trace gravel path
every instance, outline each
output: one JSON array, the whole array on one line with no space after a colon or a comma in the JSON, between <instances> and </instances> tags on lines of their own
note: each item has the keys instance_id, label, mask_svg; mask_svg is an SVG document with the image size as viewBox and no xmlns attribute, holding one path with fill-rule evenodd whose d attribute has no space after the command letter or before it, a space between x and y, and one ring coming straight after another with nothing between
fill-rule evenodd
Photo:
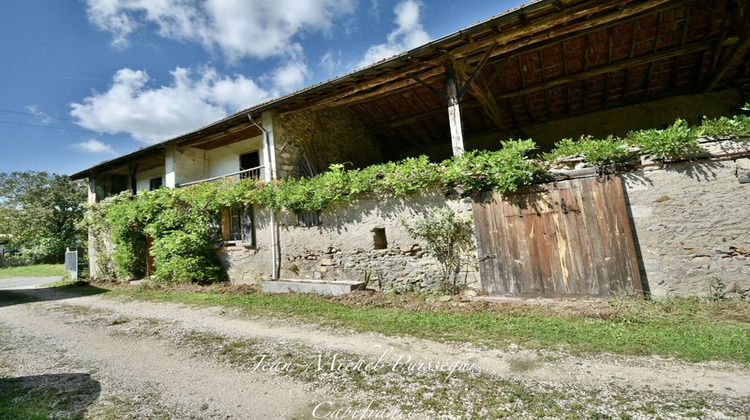
<instances>
[{"instance_id":1,"label":"gravel path","mask_svg":"<svg viewBox=\"0 0 750 420\"><path fill-rule=\"evenodd\" d=\"M180 304L133 301L94 296L72 297L40 289L20 291L42 302L0 302L0 379L28 382L27 387L55 389L57 393L75 391L75 402L56 407L61 417L110 418L228 418L239 419L344 418L488 418L507 416L513 418L610 416L616 418L746 418L750 410L750 369L741 365L714 362L696 364L654 357L633 357L606 355L574 356L562 352L530 351L512 346L509 350L486 350L467 345L449 345L411 338L326 330L271 319L251 318L217 308L195 308Z\"/></svg>"}]
</instances>

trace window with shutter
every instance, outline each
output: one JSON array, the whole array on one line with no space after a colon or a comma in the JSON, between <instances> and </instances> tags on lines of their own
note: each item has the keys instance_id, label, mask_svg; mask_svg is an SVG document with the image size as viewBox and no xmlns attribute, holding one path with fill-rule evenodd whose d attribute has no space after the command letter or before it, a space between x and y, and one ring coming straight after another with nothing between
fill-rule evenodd
<instances>
[{"instance_id":1,"label":"window with shutter","mask_svg":"<svg viewBox=\"0 0 750 420\"><path fill-rule=\"evenodd\" d=\"M248 247L255 247L255 235L253 211L252 206L248 205L239 205L223 210L221 214L221 225L222 239L228 243Z\"/></svg>"}]
</instances>

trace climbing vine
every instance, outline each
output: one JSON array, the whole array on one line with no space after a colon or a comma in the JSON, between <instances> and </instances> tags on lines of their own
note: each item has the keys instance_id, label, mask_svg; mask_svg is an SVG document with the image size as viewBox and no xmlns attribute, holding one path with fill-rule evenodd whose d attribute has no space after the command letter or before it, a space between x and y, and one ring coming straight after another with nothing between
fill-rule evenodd
<instances>
[{"instance_id":1,"label":"climbing vine","mask_svg":"<svg viewBox=\"0 0 750 420\"><path fill-rule=\"evenodd\" d=\"M730 118L705 119L700 127L691 127L680 118L671 126L661 130L645 130L629 133L627 137L599 139L584 137L576 141L569 139L560 140L551 151L531 158L538 146L531 140L513 140L501 142L503 148L493 152L471 151L439 163L431 162L424 156L376 165L361 169L347 170L341 164L332 165L329 170L315 177L264 182L250 179L232 182L205 183L178 189L160 189L135 196L125 193L107 199L89 208L86 220L95 237L94 247L98 252L99 273L123 279L142 278L146 273L147 236L152 238L151 253L156 268L153 277L158 280L180 282L208 282L222 279L223 272L215 250L220 241L220 215L222 209L241 204L249 204L259 208L284 209L295 212L324 209L333 203L351 200L361 195L402 197L421 192L430 187L452 188L467 193L486 191L510 192L533 183L543 172L572 157L591 165L599 165L626 162L643 153L656 160L668 161L692 156L701 152L697 136L721 137L728 135L738 137L750 137L750 117L741 115ZM111 238L111 249L99 240L103 237Z\"/></svg>"}]
</instances>

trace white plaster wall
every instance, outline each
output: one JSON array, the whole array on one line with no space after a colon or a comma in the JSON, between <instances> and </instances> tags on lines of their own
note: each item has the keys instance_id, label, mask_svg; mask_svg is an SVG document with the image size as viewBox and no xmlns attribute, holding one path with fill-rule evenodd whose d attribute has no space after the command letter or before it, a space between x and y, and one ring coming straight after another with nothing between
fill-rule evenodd
<instances>
[{"instance_id":1,"label":"white plaster wall","mask_svg":"<svg viewBox=\"0 0 750 420\"><path fill-rule=\"evenodd\" d=\"M175 179L177 185L206 178L205 173L205 151L201 149L186 147L184 148L176 148L174 153Z\"/></svg>"},{"instance_id":2,"label":"white plaster wall","mask_svg":"<svg viewBox=\"0 0 750 420\"><path fill-rule=\"evenodd\" d=\"M163 185L165 184L165 169L164 165L159 167L150 169L146 171L139 172L136 176L136 181L137 191L148 191L150 188L150 180L157 177L161 177Z\"/></svg>"},{"instance_id":3,"label":"white plaster wall","mask_svg":"<svg viewBox=\"0 0 750 420\"><path fill-rule=\"evenodd\" d=\"M239 156L243 154L255 151L259 151L259 156L262 164L263 159L262 142L262 137L258 136L253 138L234 143L226 146L206 151L206 178L221 176L239 171Z\"/></svg>"},{"instance_id":4,"label":"white plaster wall","mask_svg":"<svg viewBox=\"0 0 750 420\"><path fill-rule=\"evenodd\" d=\"M256 284L263 280L272 279L272 256L271 252L272 246L271 235L272 229L270 223L270 211L266 209L256 209L254 216L255 224L256 244L255 248L236 246L224 247L219 250L219 257L228 276L233 284Z\"/></svg>"}]
</instances>

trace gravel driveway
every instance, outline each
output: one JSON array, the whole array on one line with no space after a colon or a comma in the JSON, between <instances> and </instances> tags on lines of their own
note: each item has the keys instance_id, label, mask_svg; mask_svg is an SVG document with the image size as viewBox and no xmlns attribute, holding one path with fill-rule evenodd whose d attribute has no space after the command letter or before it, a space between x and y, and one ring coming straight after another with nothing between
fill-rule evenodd
<instances>
[{"instance_id":1,"label":"gravel driveway","mask_svg":"<svg viewBox=\"0 0 750 420\"><path fill-rule=\"evenodd\" d=\"M750 410L750 371L746 366L716 362L695 364L662 358L603 355L576 356L557 351L530 351L512 345L508 350L481 349L470 345L450 345L406 337L395 337L316 328L275 319L243 316L220 308L197 308L179 304L123 300L98 296L76 297L45 289L14 290L28 298L0 300L0 381L25 387L32 391L49 390L60 398L49 403L61 418L180 418L284 419L337 418L561 418L571 414L575 418L746 418Z\"/></svg>"}]
</instances>

